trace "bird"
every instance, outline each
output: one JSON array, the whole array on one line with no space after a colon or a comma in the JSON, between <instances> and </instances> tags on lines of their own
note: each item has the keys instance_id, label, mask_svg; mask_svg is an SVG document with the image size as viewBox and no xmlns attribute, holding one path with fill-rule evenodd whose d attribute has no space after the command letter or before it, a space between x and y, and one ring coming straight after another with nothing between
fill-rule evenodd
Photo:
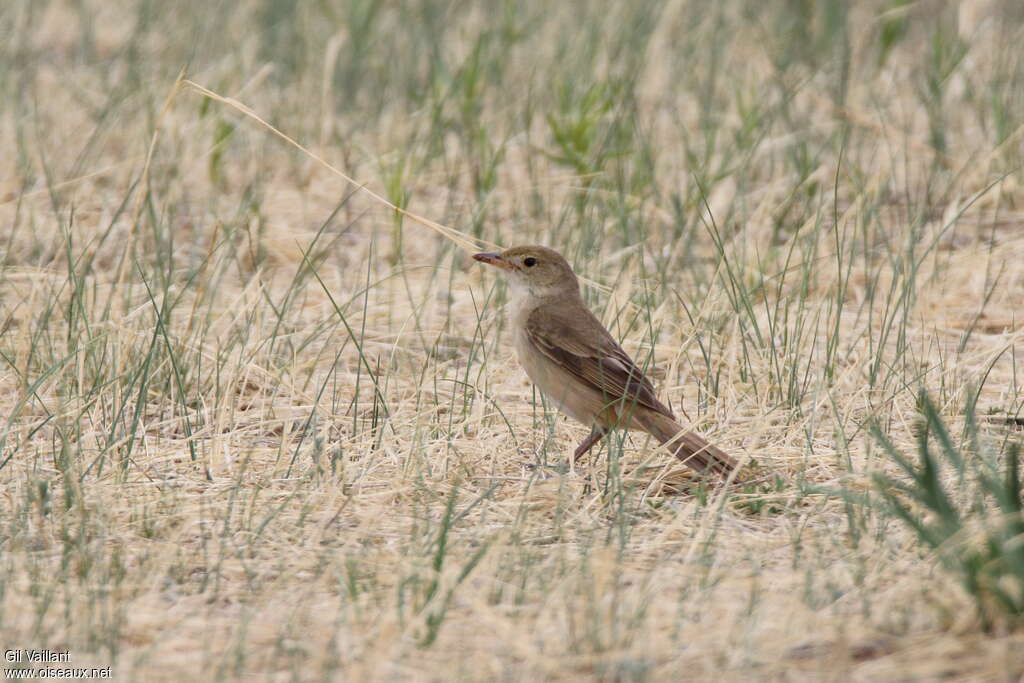
<instances>
[{"instance_id":1,"label":"bird","mask_svg":"<svg viewBox=\"0 0 1024 683\"><path fill-rule=\"evenodd\" d=\"M549 247L531 245L512 247L500 252L474 253L474 260L498 268L507 279L510 289L510 319L518 361L530 379L560 411L592 429L573 453L574 465L614 428L646 431L665 446L683 463L699 473L727 479L738 464L735 459L677 421L671 410L658 399L653 384L587 307L581 295L578 277L562 255Z\"/></svg>"}]
</instances>

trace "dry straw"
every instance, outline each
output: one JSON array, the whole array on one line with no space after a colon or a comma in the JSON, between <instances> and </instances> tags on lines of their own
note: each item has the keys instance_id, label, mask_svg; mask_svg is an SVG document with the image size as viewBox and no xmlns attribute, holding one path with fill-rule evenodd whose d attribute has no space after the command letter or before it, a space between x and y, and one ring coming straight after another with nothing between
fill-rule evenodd
<instances>
[{"instance_id":1,"label":"dry straw","mask_svg":"<svg viewBox=\"0 0 1024 683\"><path fill-rule=\"evenodd\" d=\"M451 241L467 252L479 252L482 246L497 246L492 243L478 239L398 206L370 188L366 184L355 179L316 153L268 122L250 107L234 98L223 96L191 80L179 78L168 99L168 106L182 85L190 88L215 101L226 105L254 121L309 157L322 167L353 185L361 192L406 218L430 229ZM150 153L151 158L153 146L151 144Z\"/></svg>"}]
</instances>

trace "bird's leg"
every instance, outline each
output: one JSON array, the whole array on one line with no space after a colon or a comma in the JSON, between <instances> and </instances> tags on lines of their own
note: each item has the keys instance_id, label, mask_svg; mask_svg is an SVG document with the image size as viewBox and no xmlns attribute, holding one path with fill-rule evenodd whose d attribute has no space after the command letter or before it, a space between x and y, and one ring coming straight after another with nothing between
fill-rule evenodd
<instances>
[{"instance_id":1,"label":"bird's leg","mask_svg":"<svg viewBox=\"0 0 1024 683\"><path fill-rule=\"evenodd\" d=\"M583 440L575 450L573 460L574 464L580 460L592 447L606 435L607 430L599 426L595 425L588 436Z\"/></svg>"}]
</instances>

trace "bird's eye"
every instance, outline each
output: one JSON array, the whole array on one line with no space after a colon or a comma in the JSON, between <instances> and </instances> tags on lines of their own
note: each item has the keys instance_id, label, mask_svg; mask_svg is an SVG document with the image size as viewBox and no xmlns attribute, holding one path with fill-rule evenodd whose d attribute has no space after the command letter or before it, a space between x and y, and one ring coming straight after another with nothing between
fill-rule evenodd
<instances>
[{"instance_id":1,"label":"bird's eye","mask_svg":"<svg viewBox=\"0 0 1024 683\"><path fill-rule=\"evenodd\" d=\"M523 262L526 267L534 267L537 263L537 259L533 257L527 257Z\"/></svg>"}]
</instances>

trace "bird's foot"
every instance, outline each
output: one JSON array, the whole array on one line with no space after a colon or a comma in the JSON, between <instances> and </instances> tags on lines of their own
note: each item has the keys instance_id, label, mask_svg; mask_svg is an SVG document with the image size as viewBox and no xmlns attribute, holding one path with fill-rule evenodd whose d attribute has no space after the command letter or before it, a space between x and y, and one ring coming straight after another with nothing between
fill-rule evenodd
<instances>
[{"instance_id":1,"label":"bird's foot","mask_svg":"<svg viewBox=\"0 0 1024 683\"><path fill-rule=\"evenodd\" d=\"M571 471L570 464L566 462L558 463L547 463L535 462L525 464L526 469L531 471L536 472L542 476L551 476L557 474L565 474Z\"/></svg>"}]
</instances>

